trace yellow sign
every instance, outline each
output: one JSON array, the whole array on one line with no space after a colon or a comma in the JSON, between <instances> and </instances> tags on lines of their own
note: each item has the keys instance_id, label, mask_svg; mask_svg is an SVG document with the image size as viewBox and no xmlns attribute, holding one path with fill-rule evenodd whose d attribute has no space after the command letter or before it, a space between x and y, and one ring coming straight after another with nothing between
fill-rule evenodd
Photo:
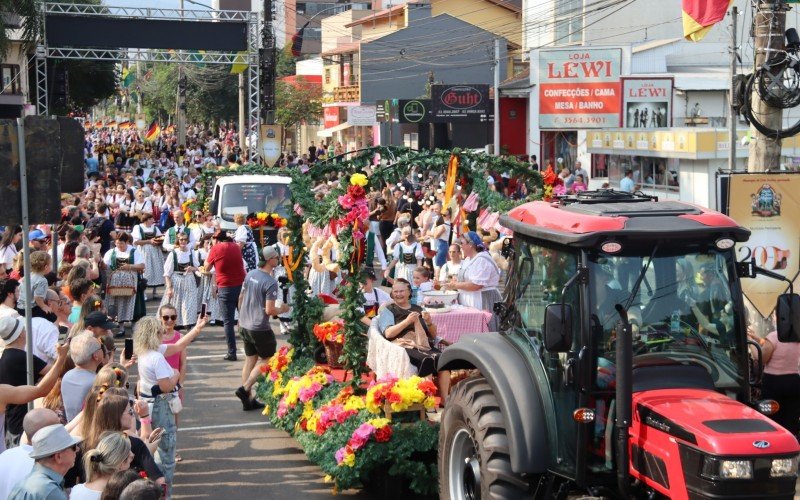
<instances>
[{"instance_id":1,"label":"yellow sign","mask_svg":"<svg viewBox=\"0 0 800 500\"><path fill-rule=\"evenodd\" d=\"M748 242L737 246L737 261L755 260L756 265L794 280L800 268L798 264L800 235L800 174L773 174L769 175L734 175L730 177L730 216L753 233ZM743 292L762 316L766 317L772 314L778 295L785 292L787 288L786 282L760 276L754 279L742 279Z\"/></svg>"}]
</instances>

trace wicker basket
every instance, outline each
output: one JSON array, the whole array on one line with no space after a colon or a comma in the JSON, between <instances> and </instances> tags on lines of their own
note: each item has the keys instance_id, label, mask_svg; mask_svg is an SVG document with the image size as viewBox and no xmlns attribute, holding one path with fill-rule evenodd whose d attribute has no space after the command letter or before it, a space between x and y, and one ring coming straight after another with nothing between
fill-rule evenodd
<instances>
[{"instance_id":1,"label":"wicker basket","mask_svg":"<svg viewBox=\"0 0 800 500\"><path fill-rule=\"evenodd\" d=\"M334 368L343 368L344 365L340 358L342 354L343 348L343 344L336 343L332 342L324 342L325 353L329 367Z\"/></svg>"},{"instance_id":2,"label":"wicker basket","mask_svg":"<svg viewBox=\"0 0 800 500\"><path fill-rule=\"evenodd\" d=\"M131 297L135 295L136 291L136 287L120 286L108 286L106 290L106 295L112 297Z\"/></svg>"}]
</instances>

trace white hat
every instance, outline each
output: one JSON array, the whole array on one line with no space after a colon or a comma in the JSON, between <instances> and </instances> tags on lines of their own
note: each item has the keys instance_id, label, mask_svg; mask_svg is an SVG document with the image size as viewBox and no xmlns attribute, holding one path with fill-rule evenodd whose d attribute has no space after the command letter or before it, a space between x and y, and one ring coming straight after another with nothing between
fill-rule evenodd
<instances>
[{"instance_id":1,"label":"white hat","mask_svg":"<svg viewBox=\"0 0 800 500\"><path fill-rule=\"evenodd\" d=\"M13 343L20 335L24 327L23 319L20 317L11 317L7 316L7 317L0 318L0 340L6 345Z\"/></svg>"},{"instance_id":2,"label":"white hat","mask_svg":"<svg viewBox=\"0 0 800 500\"><path fill-rule=\"evenodd\" d=\"M35 433L32 439L32 444L33 450L28 456L34 460L50 456L82 442L82 438L71 436L62 424L55 424L41 428Z\"/></svg>"}]
</instances>

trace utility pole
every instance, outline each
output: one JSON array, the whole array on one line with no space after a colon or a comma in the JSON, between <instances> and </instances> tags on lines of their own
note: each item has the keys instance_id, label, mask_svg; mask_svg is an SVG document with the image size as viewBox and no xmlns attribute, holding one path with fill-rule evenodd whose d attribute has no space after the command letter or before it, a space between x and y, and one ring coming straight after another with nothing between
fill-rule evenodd
<instances>
[{"instance_id":1,"label":"utility pole","mask_svg":"<svg viewBox=\"0 0 800 500\"><path fill-rule=\"evenodd\" d=\"M494 115L493 124L493 154L499 157L500 153L500 91L499 87L500 83L500 77L501 63L500 59L501 45L501 38L497 37L494 41L494 102L493 111Z\"/></svg>"},{"instance_id":2,"label":"utility pole","mask_svg":"<svg viewBox=\"0 0 800 500\"><path fill-rule=\"evenodd\" d=\"M239 105L239 117L238 121L239 143L243 152L245 147L246 127L246 122L245 115L246 117L245 98L245 83L244 72L240 72L238 75Z\"/></svg>"},{"instance_id":3,"label":"utility pole","mask_svg":"<svg viewBox=\"0 0 800 500\"><path fill-rule=\"evenodd\" d=\"M755 67L759 68L769 59L784 49L785 23L786 12L788 8L783 0L759 0L754 8L754 25ZM749 147L748 172L762 172L768 170L775 170L780 167L781 141L766 137L751 126L750 134L752 138ZM782 129L783 114L782 109L775 109L763 102L755 89L752 95L752 112L764 126L776 130Z\"/></svg>"},{"instance_id":4,"label":"utility pole","mask_svg":"<svg viewBox=\"0 0 800 500\"><path fill-rule=\"evenodd\" d=\"M186 145L186 103L185 99L186 95L186 79L182 62L180 62L178 68L177 110L176 112L176 116L178 139L178 145ZM184 0L180 0L181 19L183 19L184 15ZM179 51L179 57L182 57L182 51Z\"/></svg>"},{"instance_id":5,"label":"utility pole","mask_svg":"<svg viewBox=\"0 0 800 500\"><path fill-rule=\"evenodd\" d=\"M729 92L729 115L728 119L729 135L729 148L728 169L733 172L736 168L737 136L737 113L735 107L735 85L734 78L737 72L738 53L737 48L737 24L738 8L733 6L731 12L731 32L730 65L730 82L731 86Z\"/></svg>"}]
</instances>

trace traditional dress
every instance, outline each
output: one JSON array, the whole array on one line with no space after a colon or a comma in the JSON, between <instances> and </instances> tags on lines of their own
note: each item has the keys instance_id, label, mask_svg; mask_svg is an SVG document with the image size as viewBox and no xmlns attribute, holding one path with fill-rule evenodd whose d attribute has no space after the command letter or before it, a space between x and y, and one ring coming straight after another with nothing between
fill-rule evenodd
<instances>
[{"instance_id":1,"label":"traditional dress","mask_svg":"<svg viewBox=\"0 0 800 500\"><path fill-rule=\"evenodd\" d=\"M318 270L312 265L309 274L308 280L313 296L317 296L321 294L332 295L335 288L338 276L331 277L332 273L325 268L322 255L318 255L316 258L318 259L318 263L317 267L321 267L323 270Z\"/></svg>"},{"instance_id":2,"label":"traditional dress","mask_svg":"<svg viewBox=\"0 0 800 500\"><path fill-rule=\"evenodd\" d=\"M239 226L236 231L234 237L234 242L246 244L242 248L242 256L246 264L246 272L256 269L258 266L258 250L252 230L250 227L245 224Z\"/></svg>"},{"instance_id":3,"label":"traditional dress","mask_svg":"<svg viewBox=\"0 0 800 500\"><path fill-rule=\"evenodd\" d=\"M180 224L182 225L177 225L170 228L166 231L164 240L162 247L165 252L170 252L178 248L177 243L177 235L182 233L189 237L189 242L186 248L194 248L195 240L191 230L186 225Z\"/></svg>"},{"instance_id":4,"label":"traditional dress","mask_svg":"<svg viewBox=\"0 0 800 500\"><path fill-rule=\"evenodd\" d=\"M472 291L458 290L458 302L462 305L479 309L493 313L494 303L501 301L501 297L498 288L501 272L489 253L484 251L463 261L458 273L457 281L473 283L482 286L482 290ZM496 330L494 315L489 326L491 331Z\"/></svg>"},{"instance_id":5,"label":"traditional dress","mask_svg":"<svg viewBox=\"0 0 800 500\"><path fill-rule=\"evenodd\" d=\"M108 281L108 286L138 287L138 273L135 271L120 271L119 268L125 265L145 264L143 252L138 251L131 245L129 245L125 251L121 251L114 247L107 251L103 260L111 272ZM129 322L134 320L134 311L136 299L136 294L129 297L121 296L110 296L106 297L106 302L107 306L115 306L117 311L117 320L121 322Z\"/></svg>"},{"instance_id":6,"label":"traditional dress","mask_svg":"<svg viewBox=\"0 0 800 500\"><path fill-rule=\"evenodd\" d=\"M175 249L167 255L163 269L164 273L164 278L170 280L172 284L172 295L170 299L165 292L160 305L169 304L176 308L178 317L175 325L179 327L193 325L197 322L198 308L200 302L195 273L185 271L190 266L198 269L200 261L197 251Z\"/></svg>"},{"instance_id":7,"label":"traditional dress","mask_svg":"<svg viewBox=\"0 0 800 500\"><path fill-rule=\"evenodd\" d=\"M164 286L163 270L165 261L163 252L158 246L152 245L144 245L139 248L144 255L145 269L143 276L147 281L149 286ZM139 224L132 230L132 235L134 243L138 241L148 241L161 236L161 232L156 226L152 226L148 229L145 225Z\"/></svg>"},{"instance_id":8,"label":"traditional dress","mask_svg":"<svg viewBox=\"0 0 800 500\"><path fill-rule=\"evenodd\" d=\"M209 321L213 322L222 320L222 316L216 291L215 269L212 265L210 268L206 268L207 273L202 273L201 278L199 294L201 298L200 303L207 303L207 313L210 313ZM208 251L204 248L198 251L201 264L204 263L208 256Z\"/></svg>"},{"instance_id":9,"label":"traditional dress","mask_svg":"<svg viewBox=\"0 0 800 500\"><path fill-rule=\"evenodd\" d=\"M424 258L422 246L418 241L411 244L404 242L400 242L394 248L393 259L398 260L396 261L394 279L403 278L411 282L413 281L413 271L416 269L418 261Z\"/></svg>"}]
</instances>

